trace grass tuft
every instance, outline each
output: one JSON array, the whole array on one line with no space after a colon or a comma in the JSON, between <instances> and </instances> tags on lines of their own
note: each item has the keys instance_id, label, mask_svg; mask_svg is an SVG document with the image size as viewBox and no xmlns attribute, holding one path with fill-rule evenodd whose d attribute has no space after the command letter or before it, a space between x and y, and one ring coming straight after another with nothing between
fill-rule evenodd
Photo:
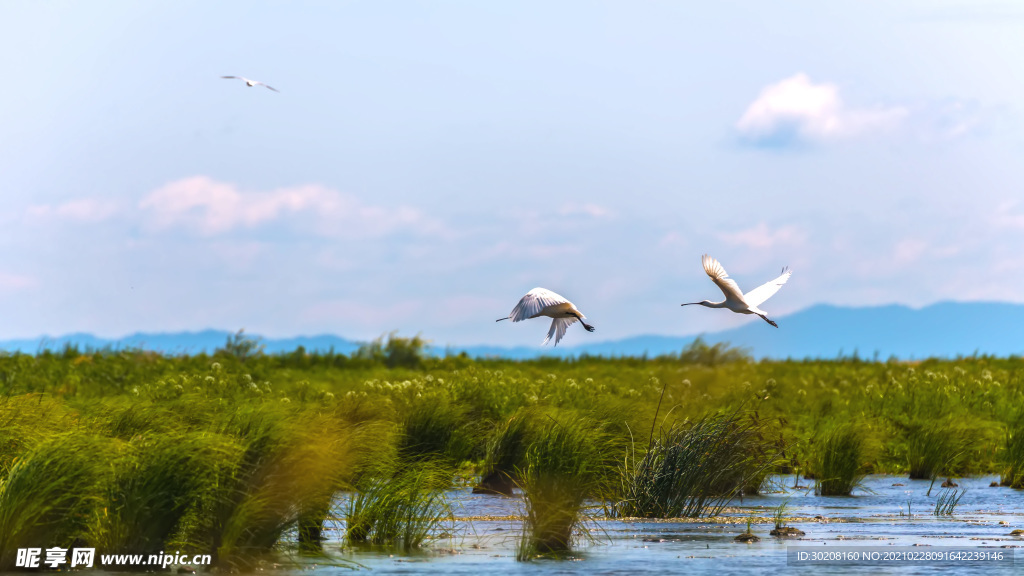
<instances>
[{"instance_id":1,"label":"grass tuft","mask_svg":"<svg viewBox=\"0 0 1024 576\"><path fill-rule=\"evenodd\" d=\"M0 571L13 569L17 549L44 546L68 547L76 541L85 540L92 522L100 513L102 500L97 496L109 473L111 452L108 440L70 432L43 442L27 453L15 459L0 487Z\"/></svg>"},{"instance_id":2,"label":"grass tuft","mask_svg":"<svg viewBox=\"0 0 1024 576\"><path fill-rule=\"evenodd\" d=\"M202 498L205 487L215 479L213 462L231 457L232 444L222 436L193 433L185 435L161 436L153 439L139 438L129 444L125 444L116 460L114 473L105 490L105 501L109 503L100 521L97 532L93 537L97 547L109 553L122 554L156 554L163 551L167 542L182 528L183 519L190 508Z\"/></svg>"},{"instance_id":3,"label":"grass tuft","mask_svg":"<svg viewBox=\"0 0 1024 576\"><path fill-rule=\"evenodd\" d=\"M517 559L523 561L539 555L564 553L570 550L575 532L583 528L583 534L589 535L584 526L583 507L588 498L604 498L609 494L613 478L617 471L614 445L600 424L586 417L564 415L559 419L549 418L549 422L538 430L528 446L524 456L524 465L518 470L519 484L523 492L526 510L522 538L517 549Z\"/></svg>"},{"instance_id":4,"label":"grass tuft","mask_svg":"<svg viewBox=\"0 0 1024 576\"><path fill-rule=\"evenodd\" d=\"M428 537L447 521L452 519L451 510L444 492L450 482L451 469L429 462L421 462L401 470L391 477L366 477L357 491L349 498L345 511L345 537L348 544L370 544L394 547L407 551L420 547Z\"/></svg>"},{"instance_id":5,"label":"grass tuft","mask_svg":"<svg viewBox=\"0 0 1024 576\"><path fill-rule=\"evenodd\" d=\"M952 516L956 507L962 498L967 492L966 488L959 491L955 488L948 488L943 490L938 497L934 511L934 516L939 516L943 515Z\"/></svg>"},{"instance_id":6,"label":"grass tuft","mask_svg":"<svg viewBox=\"0 0 1024 576\"><path fill-rule=\"evenodd\" d=\"M765 440L764 424L750 413L738 412L711 415L676 426L656 440L641 459L628 459L621 469L623 498L615 507L616 515L655 518L684 517L700 517L718 514L740 491L744 485L764 476L777 459L777 454Z\"/></svg>"},{"instance_id":7,"label":"grass tuft","mask_svg":"<svg viewBox=\"0 0 1024 576\"><path fill-rule=\"evenodd\" d=\"M826 431L819 441L812 446L812 469L816 479L815 493L824 496L849 496L855 487L859 485L865 476L862 464L865 452L865 437L857 426L847 424L837 426Z\"/></svg>"},{"instance_id":8,"label":"grass tuft","mask_svg":"<svg viewBox=\"0 0 1024 576\"><path fill-rule=\"evenodd\" d=\"M955 474L961 467L966 457L975 447L977 443L971 430L955 426L949 420L940 423L930 422L919 422L909 427L907 434L907 457L910 479L928 479L933 486L940 475Z\"/></svg>"},{"instance_id":9,"label":"grass tuft","mask_svg":"<svg viewBox=\"0 0 1024 576\"><path fill-rule=\"evenodd\" d=\"M1024 418L1018 418L1014 424L1008 428L1005 434L1004 446L1001 455L1001 460L1004 466L1000 481L1001 485L1017 489L1024 489Z\"/></svg>"}]
</instances>

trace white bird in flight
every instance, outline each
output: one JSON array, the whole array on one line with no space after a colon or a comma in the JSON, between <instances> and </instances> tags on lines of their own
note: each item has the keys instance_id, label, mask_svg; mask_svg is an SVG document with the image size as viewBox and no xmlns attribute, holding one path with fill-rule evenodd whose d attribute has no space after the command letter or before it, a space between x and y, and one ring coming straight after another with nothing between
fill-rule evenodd
<instances>
[{"instance_id":1,"label":"white bird in flight","mask_svg":"<svg viewBox=\"0 0 1024 576\"><path fill-rule=\"evenodd\" d=\"M702 258L702 263L705 271L715 284L722 290L726 299L721 302L711 302L707 300L681 305L700 305L711 308L727 308L737 313L748 314L756 314L774 327L779 327L776 323L768 318L766 312L757 307L777 292L788 280L792 272L787 268L783 268L780 276L744 294L734 280L730 278L725 270L717 260L705 254Z\"/></svg>"},{"instance_id":2,"label":"white bird in flight","mask_svg":"<svg viewBox=\"0 0 1024 576\"><path fill-rule=\"evenodd\" d=\"M553 336L555 347L566 332L567 328L578 320L588 332L593 332L596 328L583 321L586 317L577 309L575 305L560 295L547 289L537 287L528 292L519 302L508 317L499 319L495 322L510 319L514 322L544 316L553 318L546 339L542 342L544 346Z\"/></svg>"},{"instance_id":3,"label":"white bird in flight","mask_svg":"<svg viewBox=\"0 0 1024 576\"><path fill-rule=\"evenodd\" d=\"M244 77L236 76L223 76L220 78L227 79L239 79L245 82L248 87L252 87L257 85L261 85L273 91L278 92L279 91L263 82L248 79Z\"/></svg>"}]
</instances>

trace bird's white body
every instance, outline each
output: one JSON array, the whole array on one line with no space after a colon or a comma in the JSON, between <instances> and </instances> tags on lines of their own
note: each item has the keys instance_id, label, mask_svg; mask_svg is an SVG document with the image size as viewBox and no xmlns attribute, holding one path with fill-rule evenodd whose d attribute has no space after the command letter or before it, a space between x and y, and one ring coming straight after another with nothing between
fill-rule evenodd
<instances>
[{"instance_id":1,"label":"bird's white body","mask_svg":"<svg viewBox=\"0 0 1024 576\"><path fill-rule=\"evenodd\" d=\"M777 327L776 323L768 318L767 313L759 308L761 304L777 292L788 280L792 273L787 268L783 268L782 273L779 277L756 288L744 294L734 280L730 278L722 265L715 259L705 254L702 258L702 263L705 271L712 280L722 291L725 297L725 301L717 302L706 301L684 304L682 305L700 305L711 308L726 308L736 313L747 314L756 314L773 326Z\"/></svg>"},{"instance_id":2,"label":"bird's white body","mask_svg":"<svg viewBox=\"0 0 1024 576\"><path fill-rule=\"evenodd\" d=\"M555 292L543 288L537 287L527 293L519 302L507 318L501 318L496 321L509 319L515 322L545 316L553 319L546 338L541 345L545 344L553 337L555 346L561 340L569 326L579 320L587 331L593 332L596 328L582 321L586 318L574 304Z\"/></svg>"},{"instance_id":3,"label":"bird's white body","mask_svg":"<svg viewBox=\"0 0 1024 576\"><path fill-rule=\"evenodd\" d=\"M237 79L242 80L248 87L252 87L260 85L264 86L272 91L279 92L279 91L265 83L264 82L252 80L244 77L236 76L223 76L220 78L227 79Z\"/></svg>"}]
</instances>

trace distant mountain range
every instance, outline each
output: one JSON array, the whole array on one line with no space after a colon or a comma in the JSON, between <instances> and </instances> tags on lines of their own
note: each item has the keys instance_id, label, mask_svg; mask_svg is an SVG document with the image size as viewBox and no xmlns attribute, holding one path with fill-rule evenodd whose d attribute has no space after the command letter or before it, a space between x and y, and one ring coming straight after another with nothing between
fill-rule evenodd
<instances>
[{"instance_id":1,"label":"distant mountain range","mask_svg":"<svg viewBox=\"0 0 1024 576\"><path fill-rule=\"evenodd\" d=\"M952 357L977 353L1003 356L1024 354L1024 304L972 302L964 303L947 302L916 309L900 305L869 307L845 307L817 305L778 319L779 328L775 329L760 321L753 321L735 329L701 335L708 343L725 342L750 349L757 358L832 358L856 354L865 359ZM196 332L136 334L116 339L104 339L82 333L53 337L0 341L0 350L34 353L44 349L60 349L69 344L91 349L114 348L137 348L175 354L209 353L223 346L232 332L217 330ZM583 354L610 356L653 356L678 352L691 343L697 335L679 337L648 335L558 348L478 346L435 348L431 352L438 354L465 352L474 357L532 358L544 355L565 357ZM360 343L332 335L261 340L267 353L289 352L301 345L310 351L333 351L348 354L357 349Z\"/></svg>"}]
</instances>

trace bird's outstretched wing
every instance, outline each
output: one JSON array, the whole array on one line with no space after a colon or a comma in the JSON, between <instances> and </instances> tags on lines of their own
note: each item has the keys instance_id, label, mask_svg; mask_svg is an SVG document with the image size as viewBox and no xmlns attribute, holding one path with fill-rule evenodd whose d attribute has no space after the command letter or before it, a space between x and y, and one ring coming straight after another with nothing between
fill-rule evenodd
<instances>
[{"instance_id":1,"label":"bird's outstretched wing","mask_svg":"<svg viewBox=\"0 0 1024 576\"><path fill-rule=\"evenodd\" d=\"M745 301L742 292L736 282L730 278L725 270L717 260L706 254L702 256L702 263L705 271L712 280L722 291L728 301L733 300L741 302Z\"/></svg>"},{"instance_id":2,"label":"bird's outstretched wing","mask_svg":"<svg viewBox=\"0 0 1024 576\"><path fill-rule=\"evenodd\" d=\"M528 292L518 303L509 316L512 321L515 322L535 317L546 307L568 302L568 300L558 294L543 288L537 287Z\"/></svg>"},{"instance_id":3,"label":"bird's outstretched wing","mask_svg":"<svg viewBox=\"0 0 1024 576\"><path fill-rule=\"evenodd\" d=\"M561 317L553 319L547 335L542 344L543 345L547 344L554 336L554 346L557 346L558 342L562 339L566 332L568 327L578 320L574 317Z\"/></svg>"},{"instance_id":4,"label":"bird's outstretched wing","mask_svg":"<svg viewBox=\"0 0 1024 576\"><path fill-rule=\"evenodd\" d=\"M777 292L788 280L792 273L788 268L783 268L782 273L780 276L750 291L744 295L744 299L749 306L756 307L765 301Z\"/></svg>"},{"instance_id":5,"label":"bird's outstretched wing","mask_svg":"<svg viewBox=\"0 0 1024 576\"><path fill-rule=\"evenodd\" d=\"M278 90L267 84L262 82L257 82L255 83L264 86L269 89L276 92L280 92Z\"/></svg>"},{"instance_id":6,"label":"bird's outstretched wing","mask_svg":"<svg viewBox=\"0 0 1024 576\"><path fill-rule=\"evenodd\" d=\"M243 79L244 81L244 78L235 76L221 76L222 79Z\"/></svg>"}]
</instances>

